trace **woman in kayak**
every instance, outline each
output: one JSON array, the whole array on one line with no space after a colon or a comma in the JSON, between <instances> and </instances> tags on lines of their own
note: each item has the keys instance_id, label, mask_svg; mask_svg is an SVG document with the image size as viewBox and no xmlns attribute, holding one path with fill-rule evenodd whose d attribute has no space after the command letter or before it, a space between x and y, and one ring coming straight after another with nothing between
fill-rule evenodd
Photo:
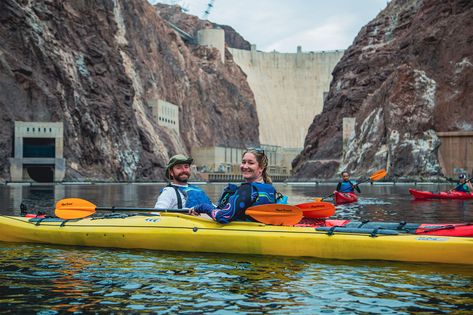
<instances>
[{"instance_id":1,"label":"woman in kayak","mask_svg":"<svg viewBox=\"0 0 473 315\"><path fill-rule=\"evenodd\" d=\"M458 184L455 188L450 190L450 192L454 191L463 192L469 193L473 191L473 187L470 181L467 181L466 176L465 174L460 174L459 176L459 180Z\"/></svg>"},{"instance_id":2,"label":"woman in kayak","mask_svg":"<svg viewBox=\"0 0 473 315\"><path fill-rule=\"evenodd\" d=\"M356 189L357 193L361 193L361 191L358 186L356 182L352 182L350 179L350 175L348 171L344 171L341 173L342 179L342 181L338 183L337 187L335 192L348 193L354 193Z\"/></svg>"},{"instance_id":3,"label":"woman in kayak","mask_svg":"<svg viewBox=\"0 0 473 315\"><path fill-rule=\"evenodd\" d=\"M267 172L268 163L268 159L263 150L252 148L244 151L242 155L242 160L240 166L241 173L245 182L239 185L229 184L225 189L219 200L217 208L206 204L201 204L194 207L189 210L189 214L196 215L203 213L207 214L214 220L223 224L233 221L255 221L245 214L245 210L251 206L274 203L276 202L276 191L272 184L272 181Z\"/></svg>"}]
</instances>

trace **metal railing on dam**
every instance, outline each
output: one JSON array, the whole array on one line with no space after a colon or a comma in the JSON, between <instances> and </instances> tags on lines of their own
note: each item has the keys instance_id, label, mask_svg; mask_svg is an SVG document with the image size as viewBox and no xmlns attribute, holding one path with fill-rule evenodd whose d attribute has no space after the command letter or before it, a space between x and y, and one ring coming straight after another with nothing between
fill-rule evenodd
<instances>
[{"instance_id":1,"label":"metal railing on dam","mask_svg":"<svg viewBox=\"0 0 473 315\"><path fill-rule=\"evenodd\" d=\"M201 174L203 178L205 178L206 181L211 182L243 182L244 180L241 174L216 173L208 173L204 174ZM271 179L275 182L283 182L288 179L288 175L270 175Z\"/></svg>"}]
</instances>

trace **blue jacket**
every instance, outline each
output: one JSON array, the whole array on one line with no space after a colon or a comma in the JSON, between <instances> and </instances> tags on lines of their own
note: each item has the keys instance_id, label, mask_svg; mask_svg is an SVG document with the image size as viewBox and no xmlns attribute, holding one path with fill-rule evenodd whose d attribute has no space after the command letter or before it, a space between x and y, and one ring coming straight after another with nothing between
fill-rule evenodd
<instances>
[{"instance_id":1,"label":"blue jacket","mask_svg":"<svg viewBox=\"0 0 473 315\"><path fill-rule=\"evenodd\" d=\"M336 190L339 192L343 193L354 192L355 190L360 193L361 192L359 188L356 184L357 184L355 180L355 182L353 182L350 180L346 181L343 181L338 183Z\"/></svg>"},{"instance_id":2,"label":"blue jacket","mask_svg":"<svg viewBox=\"0 0 473 315\"><path fill-rule=\"evenodd\" d=\"M200 188L198 186L190 185L186 187L175 186L169 183L168 187L173 187L176 191L178 207L179 209L183 209L182 201L181 197L178 191L181 191L184 196L186 196L186 201L185 208L190 208L202 204L213 205L211 201L204 191Z\"/></svg>"},{"instance_id":3,"label":"blue jacket","mask_svg":"<svg viewBox=\"0 0 473 315\"><path fill-rule=\"evenodd\" d=\"M460 192L464 192L469 193L470 191L470 190L467 184L465 182L464 184L456 187L455 190L456 191Z\"/></svg>"},{"instance_id":4,"label":"blue jacket","mask_svg":"<svg viewBox=\"0 0 473 315\"><path fill-rule=\"evenodd\" d=\"M235 220L240 221L254 221L253 219L245 214L245 210L251 206L274 203L276 203L276 190L271 184L261 183L244 183L239 186L230 183L225 189L219 200L217 208L204 205L199 205L193 208L197 213L205 213L212 217L216 221L220 223L225 224Z\"/></svg>"}]
</instances>

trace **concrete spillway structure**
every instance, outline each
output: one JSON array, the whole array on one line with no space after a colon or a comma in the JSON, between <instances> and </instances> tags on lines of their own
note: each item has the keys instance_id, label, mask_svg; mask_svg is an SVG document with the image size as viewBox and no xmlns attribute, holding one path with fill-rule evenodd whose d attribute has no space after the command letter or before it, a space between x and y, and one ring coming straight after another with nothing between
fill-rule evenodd
<instances>
[{"instance_id":1,"label":"concrete spillway structure","mask_svg":"<svg viewBox=\"0 0 473 315\"><path fill-rule=\"evenodd\" d=\"M62 122L27 122L15 121L14 146L14 157L10 159L10 168L11 180L15 182L27 181L48 182L57 182L62 181L65 175L65 160L63 156L63 132L64 128Z\"/></svg>"},{"instance_id":2,"label":"concrete spillway structure","mask_svg":"<svg viewBox=\"0 0 473 315\"><path fill-rule=\"evenodd\" d=\"M304 53L299 46L297 53L259 52L253 44L251 51L229 48L234 60L247 75L247 79L255 97L259 122L260 142L264 144L275 145L287 148L302 148L307 131L315 115L319 114L323 107L324 93L328 91L333 69L343 55L343 50L320 52L310 52Z\"/></svg>"}]
</instances>

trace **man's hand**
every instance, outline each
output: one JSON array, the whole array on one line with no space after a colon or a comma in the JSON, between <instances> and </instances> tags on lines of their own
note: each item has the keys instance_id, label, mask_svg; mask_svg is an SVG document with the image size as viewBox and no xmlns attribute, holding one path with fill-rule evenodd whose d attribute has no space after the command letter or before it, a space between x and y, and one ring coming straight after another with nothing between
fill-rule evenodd
<instances>
[{"instance_id":1,"label":"man's hand","mask_svg":"<svg viewBox=\"0 0 473 315\"><path fill-rule=\"evenodd\" d=\"M201 214L199 213L192 207L193 208L189 208L189 212L188 213L189 215L198 216Z\"/></svg>"}]
</instances>

